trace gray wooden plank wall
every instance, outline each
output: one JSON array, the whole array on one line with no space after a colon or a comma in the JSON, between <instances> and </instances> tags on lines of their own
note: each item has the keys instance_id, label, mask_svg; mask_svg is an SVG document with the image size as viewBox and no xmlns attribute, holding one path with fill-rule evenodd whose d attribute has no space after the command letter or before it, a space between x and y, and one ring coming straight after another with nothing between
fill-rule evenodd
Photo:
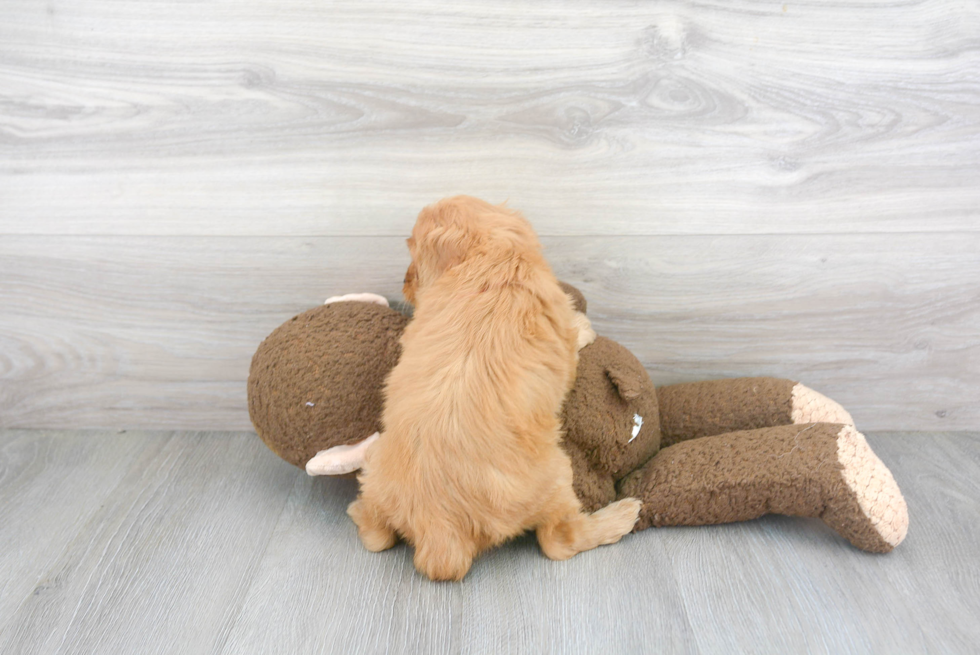
<instances>
[{"instance_id":1,"label":"gray wooden plank wall","mask_svg":"<svg viewBox=\"0 0 980 655\"><path fill-rule=\"evenodd\" d=\"M248 429L243 388L251 352L264 336L287 317L340 292L375 291L396 298L407 257L402 244L418 208L444 195L466 192L521 207L536 225L560 276L584 289L598 330L634 349L658 383L764 373L800 379L846 404L862 429L977 429L980 425L980 5L974 2L691 2L493 3L262 1L222 3L5 0L0 21L0 427L118 427Z\"/></svg>"}]
</instances>

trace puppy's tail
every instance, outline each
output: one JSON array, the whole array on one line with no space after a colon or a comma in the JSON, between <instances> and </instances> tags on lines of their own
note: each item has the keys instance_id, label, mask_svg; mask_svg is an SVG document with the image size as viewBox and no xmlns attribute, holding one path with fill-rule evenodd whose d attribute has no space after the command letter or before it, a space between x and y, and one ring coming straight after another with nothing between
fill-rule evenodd
<instances>
[{"instance_id":1,"label":"puppy's tail","mask_svg":"<svg viewBox=\"0 0 980 655\"><path fill-rule=\"evenodd\" d=\"M579 553L599 546L618 542L622 536L631 531L638 518L642 502L634 498L626 498L615 502L591 514L585 514L580 511L556 520L547 522L538 527L536 532L539 543L546 556L554 560L565 560Z\"/></svg>"}]
</instances>

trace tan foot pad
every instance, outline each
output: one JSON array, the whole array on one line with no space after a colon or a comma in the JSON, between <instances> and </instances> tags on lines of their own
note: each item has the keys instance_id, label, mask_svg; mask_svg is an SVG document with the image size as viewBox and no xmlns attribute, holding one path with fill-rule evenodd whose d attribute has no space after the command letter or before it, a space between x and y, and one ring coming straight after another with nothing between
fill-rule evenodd
<instances>
[{"instance_id":1,"label":"tan foot pad","mask_svg":"<svg viewBox=\"0 0 980 655\"><path fill-rule=\"evenodd\" d=\"M862 512L883 541L892 548L902 542L907 533L909 521L906 503L902 494L890 471L871 449L863 435L851 426L845 425L840 431L837 442L837 454L845 483L854 494Z\"/></svg>"},{"instance_id":2,"label":"tan foot pad","mask_svg":"<svg viewBox=\"0 0 980 655\"><path fill-rule=\"evenodd\" d=\"M839 404L831 399L801 384L797 383L792 390L792 398L791 419L794 424L817 423L833 423L849 425L853 425L853 420L849 413Z\"/></svg>"}]
</instances>

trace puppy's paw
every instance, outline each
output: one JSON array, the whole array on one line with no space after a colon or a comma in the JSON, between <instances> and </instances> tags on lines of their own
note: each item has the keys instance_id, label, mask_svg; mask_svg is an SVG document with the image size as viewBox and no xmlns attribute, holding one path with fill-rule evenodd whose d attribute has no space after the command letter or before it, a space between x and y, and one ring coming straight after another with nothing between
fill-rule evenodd
<instances>
[{"instance_id":1,"label":"puppy's paw","mask_svg":"<svg viewBox=\"0 0 980 655\"><path fill-rule=\"evenodd\" d=\"M362 499L358 499L349 505L347 512L358 528L358 533L364 547L371 552L379 552L394 546L397 541L397 536L384 519L375 511L371 510Z\"/></svg>"},{"instance_id":2,"label":"puppy's paw","mask_svg":"<svg viewBox=\"0 0 980 655\"><path fill-rule=\"evenodd\" d=\"M601 522L605 538L600 543L604 545L618 542L622 536L631 532L639 517L639 513L642 507L642 502L635 498L624 498L605 507L592 514L593 518Z\"/></svg>"},{"instance_id":3,"label":"puppy's paw","mask_svg":"<svg viewBox=\"0 0 980 655\"><path fill-rule=\"evenodd\" d=\"M580 350L594 342L597 336L595 332L591 327L591 323L584 313L576 312L574 325L578 331L577 350Z\"/></svg>"}]
</instances>

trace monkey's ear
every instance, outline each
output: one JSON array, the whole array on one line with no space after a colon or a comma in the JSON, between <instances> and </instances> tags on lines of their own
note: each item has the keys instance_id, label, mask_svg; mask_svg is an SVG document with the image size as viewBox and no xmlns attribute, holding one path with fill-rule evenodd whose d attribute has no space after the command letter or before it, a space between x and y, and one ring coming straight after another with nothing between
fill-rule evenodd
<instances>
[{"instance_id":1,"label":"monkey's ear","mask_svg":"<svg viewBox=\"0 0 980 655\"><path fill-rule=\"evenodd\" d=\"M642 381L637 375L628 373L613 367L606 367L606 374L616 388L621 398L625 400L632 400L638 398L641 392Z\"/></svg>"},{"instance_id":2,"label":"monkey's ear","mask_svg":"<svg viewBox=\"0 0 980 655\"><path fill-rule=\"evenodd\" d=\"M586 299L580 290L573 286L562 281L558 282L564 292L571 298L574 309L584 314L586 313L587 305Z\"/></svg>"}]
</instances>

